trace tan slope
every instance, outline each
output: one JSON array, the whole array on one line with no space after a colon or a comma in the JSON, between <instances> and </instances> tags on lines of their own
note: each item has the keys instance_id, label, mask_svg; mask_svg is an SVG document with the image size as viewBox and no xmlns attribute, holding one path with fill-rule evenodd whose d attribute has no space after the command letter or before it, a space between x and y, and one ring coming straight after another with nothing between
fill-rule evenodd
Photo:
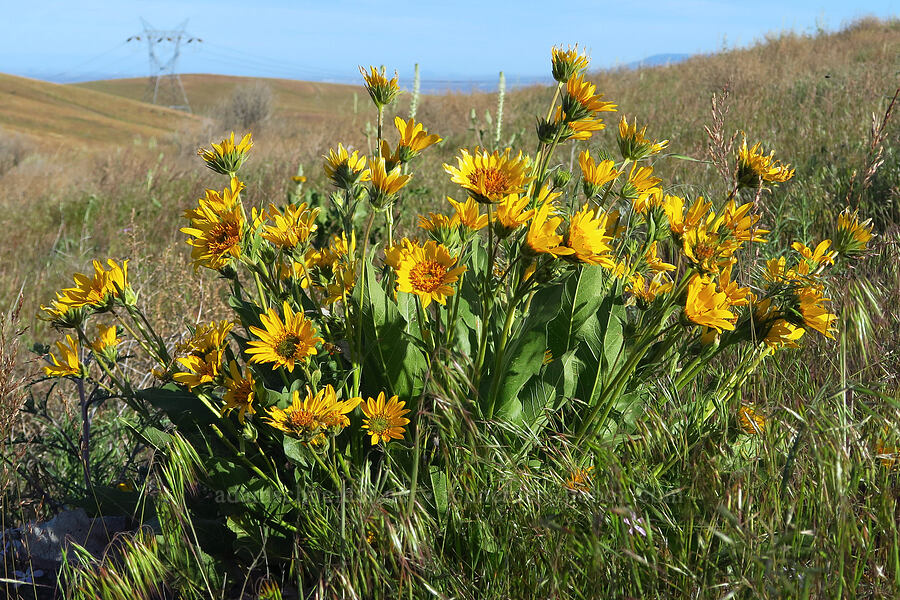
<instances>
[{"instance_id":1,"label":"tan slope","mask_svg":"<svg viewBox=\"0 0 900 600\"><path fill-rule=\"evenodd\" d=\"M196 114L215 115L217 104L227 101L236 87L260 83L270 88L273 96L275 112L281 117L310 118L316 119L336 115L347 115L353 111L355 93L360 104L360 110L368 109L362 102L367 100L366 93L362 87L338 84L279 79L203 74L188 74L180 76L192 109ZM71 87L93 90L137 100L144 99L147 88L147 78L104 80L75 84Z\"/></svg>"},{"instance_id":2,"label":"tan slope","mask_svg":"<svg viewBox=\"0 0 900 600\"><path fill-rule=\"evenodd\" d=\"M196 116L88 89L67 85L62 85L0 73L0 129L24 135L43 145L73 144L91 146L111 144L118 145L130 143L136 138L161 138L169 133L199 125L202 120Z\"/></svg>"}]
</instances>

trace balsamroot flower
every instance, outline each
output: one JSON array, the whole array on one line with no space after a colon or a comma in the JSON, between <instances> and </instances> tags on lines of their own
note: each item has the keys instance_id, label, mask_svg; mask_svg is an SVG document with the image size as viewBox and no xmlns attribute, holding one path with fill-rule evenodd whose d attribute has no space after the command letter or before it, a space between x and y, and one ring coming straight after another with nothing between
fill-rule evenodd
<instances>
[{"instance_id":1,"label":"balsamroot flower","mask_svg":"<svg viewBox=\"0 0 900 600\"><path fill-rule=\"evenodd\" d=\"M392 103L401 91L398 84L398 75L396 71L393 78L388 79L385 74L385 69L383 65L379 71L375 66L370 66L368 71L361 66L358 68L364 79L365 86L373 102L379 110Z\"/></svg>"},{"instance_id":2,"label":"balsamroot flower","mask_svg":"<svg viewBox=\"0 0 900 600\"><path fill-rule=\"evenodd\" d=\"M422 123L417 123L411 117L407 122L399 117L395 117L395 124L400 135L397 154L400 162L408 162L425 149L434 144L441 142L442 138L435 134L428 134Z\"/></svg>"},{"instance_id":3,"label":"balsamroot flower","mask_svg":"<svg viewBox=\"0 0 900 600\"><path fill-rule=\"evenodd\" d=\"M599 164L594 161L588 150L584 150L579 155L578 161L582 172L582 178L584 193L589 199L600 195L603 190L603 186L615 180L621 173L615 169L615 164L613 160L601 160Z\"/></svg>"},{"instance_id":4,"label":"balsamroot flower","mask_svg":"<svg viewBox=\"0 0 900 600\"><path fill-rule=\"evenodd\" d=\"M397 291L416 294L421 300L423 307L429 306L432 300L442 304L446 304L446 298L454 293L452 286L466 270L465 266L455 267L458 258L451 256L447 248L429 240L424 246L411 246L403 255L397 267Z\"/></svg>"},{"instance_id":5,"label":"balsamroot flower","mask_svg":"<svg viewBox=\"0 0 900 600\"><path fill-rule=\"evenodd\" d=\"M229 365L229 372L225 377L225 384L226 392L223 398L225 404L221 414L227 414L236 409L238 410L238 420L242 425L245 421L245 416L255 414L253 403L255 396L254 386L255 382L251 370L246 368L241 372L236 362L232 360Z\"/></svg>"},{"instance_id":6,"label":"balsamroot flower","mask_svg":"<svg viewBox=\"0 0 900 600\"><path fill-rule=\"evenodd\" d=\"M73 339L71 335L67 335L65 342L59 341L55 343L60 357L58 360L55 355L50 354L52 365L43 367L45 374L49 377L81 376L82 370L79 357L79 347L77 341Z\"/></svg>"},{"instance_id":7,"label":"balsamroot flower","mask_svg":"<svg viewBox=\"0 0 900 600\"><path fill-rule=\"evenodd\" d=\"M516 157L511 158L511 149L507 148L502 154L498 150L491 154L476 147L473 155L464 148L457 159L458 167L443 164L444 170L451 175L451 180L466 189L471 197L482 203L496 203L511 194L524 192L525 186L535 178L527 174L530 163L530 159L519 152Z\"/></svg>"},{"instance_id":8,"label":"balsamroot flower","mask_svg":"<svg viewBox=\"0 0 900 600\"><path fill-rule=\"evenodd\" d=\"M716 283L696 273L689 283L685 308L685 314L694 323L712 328L721 333L723 329L734 330L736 317L729 309L730 305L726 294L716 290Z\"/></svg>"},{"instance_id":9,"label":"balsamroot flower","mask_svg":"<svg viewBox=\"0 0 900 600\"><path fill-rule=\"evenodd\" d=\"M564 220L559 216L550 216L554 208L551 202L546 202L538 209L531 222L526 237L526 244L522 249L533 254L550 254L556 257L574 254L576 250L562 245L563 236L557 232L559 226Z\"/></svg>"},{"instance_id":10,"label":"balsamroot flower","mask_svg":"<svg viewBox=\"0 0 900 600\"><path fill-rule=\"evenodd\" d=\"M289 205L280 211L275 205L270 204L267 213L268 218L272 220L272 225L265 226L260 235L274 245L284 248L293 248L305 243L317 228L316 221L320 208L310 209L305 202L298 205Z\"/></svg>"},{"instance_id":11,"label":"balsamroot flower","mask_svg":"<svg viewBox=\"0 0 900 600\"><path fill-rule=\"evenodd\" d=\"M337 434L350 423L346 415L359 405L361 398L355 398L345 401L337 401L335 389L330 385L326 387L314 393L307 387L305 399L300 399L299 391L294 390L291 405L285 409L274 407L267 410L268 416L266 420L267 424L309 445L318 445L324 442L328 433Z\"/></svg>"},{"instance_id":12,"label":"balsamroot flower","mask_svg":"<svg viewBox=\"0 0 900 600\"><path fill-rule=\"evenodd\" d=\"M384 392L380 392L377 398L370 398L360 406L366 418L363 422L363 426L371 437L371 444L387 443L392 439L403 439L405 432L405 425L409 424L409 420L403 416L411 411L405 408L405 402L398 400L398 396L394 395L386 402Z\"/></svg>"},{"instance_id":13,"label":"balsamroot flower","mask_svg":"<svg viewBox=\"0 0 900 600\"><path fill-rule=\"evenodd\" d=\"M835 249L837 253L846 258L858 258L866 252L868 244L874 236L871 219L860 222L857 209L851 212L848 206L838 217L837 224L837 231L835 237Z\"/></svg>"},{"instance_id":14,"label":"balsamroot flower","mask_svg":"<svg viewBox=\"0 0 900 600\"><path fill-rule=\"evenodd\" d=\"M218 173L228 175L233 177L247 159L249 151L253 145L250 132L246 134L239 143L235 145L235 133L231 132L230 136L217 144L212 143L209 148L201 148L196 152L205 162L208 168Z\"/></svg>"},{"instance_id":15,"label":"balsamroot flower","mask_svg":"<svg viewBox=\"0 0 900 600\"><path fill-rule=\"evenodd\" d=\"M743 142L738 154L737 169L737 182L739 187L752 188L758 188L765 183L781 183L793 178L794 170L788 165L783 165L778 161L774 159L774 150L765 156L758 141L753 147L748 149L746 137Z\"/></svg>"},{"instance_id":16,"label":"balsamroot flower","mask_svg":"<svg viewBox=\"0 0 900 600\"><path fill-rule=\"evenodd\" d=\"M582 73L587 67L590 60L585 53L579 50L577 44L573 47L571 46L566 49L554 46L551 51L551 64L553 77L557 82L566 83L572 78Z\"/></svg>"},{"instance_id":17,"label":"balsamroot flower","mask_svg":"<svg viewBox=\"0 0 900 600\"><path fill-rule=\"evenodd\" d=\"M621 154L624 159L634 161L638 161L657 153L664 149L668 144L668 140L658 141L651 141L646 138L646 125L638 131L636 119L629 125L625 116L623 115L620 121L618 129L617 142Z\"/></svg>"},{"instance_id":18,"label":"balsamroot flower","mask_svg":"<svg viewBox=\"0 0 900 600\"><path fill-rule=\"evenodd\" d=\"M325 161L323 167L326 174L336 187L348 190L359 183L371 180L371 173L366 167L366 156L360 156L358 151L354 150L351 155L339 142L338 149L329 149L329 154L323 157Z\"/></svg>"},{"instance_id":19,"label":"balsamroot flower","mask_svg":"<svg viewBox=\"0 0 900 600\"><path fill-rule=\"evenodd\" d=\"M295 313L286 300L283 304L283 321L274 307L269 308L268 312L259 316L264 328L249 326L249 331L261 339L248 342L247 354L251 355L250 363L273 363L277 367L286 367L289 372L293 372L295 362L305 360L309 356L317 354L316 344L324 341L317 333L310 320L301 312Z\"/></svg>"},{"instance_id":20,"label":"balsamroot flower","mask_svg":"<svg viewBox=\"0 0 900 600\"><path fill-rule=\"evenodd\" d=\"M751 406L747 405L742 405L739 411L739 424L742 431L749 435L760 435L765 431L766 425L766 418Z\"/></svg>"}]
</instances>

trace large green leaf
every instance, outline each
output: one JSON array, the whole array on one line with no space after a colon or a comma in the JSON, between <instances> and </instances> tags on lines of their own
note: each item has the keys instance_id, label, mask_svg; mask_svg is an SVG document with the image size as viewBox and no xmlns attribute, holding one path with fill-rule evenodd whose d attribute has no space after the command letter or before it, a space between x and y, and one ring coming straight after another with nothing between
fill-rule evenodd
<instances>
[{"instance_id":1,"label":"large green leaf","mask_svg":"<svg viewBox=\"0 0 900 600\"><path fill-rule=\"evenodd\" d=\"M562 292L558 314L547 326L547 337L548 347L554 357L562 356L576 347L585 324L600 308L607 296L606 292L609 285L610 277L603 268L596 266L583 266L576 274L567 280Z\"/></svg>"},{"instance_id":2,"label":"large green leaf","mask_svg":"<svg viewBox=\"0 0 900 600\"><path fill-rule=\"evenodd\" d=\"M590 405L595 403L604 387L608 385L618 366L624 361L624 334L625 310L618 284L604 299L595 314L585 321L581 329L581 343L576 351L576 356L585 366L583 372L577 381L575 392L577 397Z\"/></svg>"},{"instance_id":3,"label":"large green leaf","mask_svg":"<svg viewBox=\"0 0 900 600\"><path fill-rule=\"evenodd\" d=\"M384 290L375 277L374 268L367 264L365 286L356 286L355 299L361 309L361 323L363 336L364 382L369 392L374 393L379 390L384 390L405 400L412 400L421 393L424 383L424 373L427 367L425 356L418 346L416 339L407 332L407 322L403 317L398 306Z\"/></svg>"},{"instance_id":4,"label":"large green leaf","mask_svg":"<svg viewBox=\"0 0 900 600\"><path fill-rule=\"evenodd\" d=\"M174 384L170 383L162 387L148 388L138 391L137 395L139 399L164 412L181 432L193 433L198 427L202 428L217 421L217 417L212 412L198 397Z\"/></svg>"},{"instance_id":5,"label":"large green leaf","mask_svg":"<svg viewBox=\"0 0 900 600\"><path fill-rule=\"evenodd\" d=\"M551 286L540 291L533 297L530 310L519 328L508 342L504 357L498 369L492 369L486 373L490 377L483 377L483 382L490 382L489 386L482 385L483 404L494 405L494 414L514 423L521 424L524 420L522 405L518 397L520 390L542 368L547 348L547 325L559 312L562 293L561 286Z\"/></svg>"}]
</instances>

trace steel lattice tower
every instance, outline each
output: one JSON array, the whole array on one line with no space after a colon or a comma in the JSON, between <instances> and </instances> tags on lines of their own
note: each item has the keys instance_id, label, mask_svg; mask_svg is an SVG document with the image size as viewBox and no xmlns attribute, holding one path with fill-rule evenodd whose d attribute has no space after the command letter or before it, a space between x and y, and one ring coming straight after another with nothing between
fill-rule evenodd
<instances>
[{"instance_id":1,"label":"steel lattice tower","mask_svg":"<svg viewBox=\"0 0 900 600\"><path fill-rule=\"evenodd\" d=\"M175 30L162 30L156 29L142 18L143 33L129 37L127 41L146 41L148 47L150 71L145 101L175 109L192 112L177 68L177 62L183 45L203 42L202 40L185 32L186 20Z\"/></svg>"}]
</instances>

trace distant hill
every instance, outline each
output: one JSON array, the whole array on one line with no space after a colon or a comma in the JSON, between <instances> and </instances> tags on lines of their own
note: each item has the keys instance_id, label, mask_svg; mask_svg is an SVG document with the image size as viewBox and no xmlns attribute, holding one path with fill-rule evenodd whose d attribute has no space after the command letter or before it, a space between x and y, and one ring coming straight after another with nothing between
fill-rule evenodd
<instances>
[{"instance_id":1,"label":"distant hill","mask_svg":"<svg viewBox=\"0 0 900 600\"><path fill-rule=\"evenodd\" d=\"M136 137L160 137L177 130L200 124L202 120L195 116L117 96L77 87L52 83L4 74L0 74L0 129L24 136L42 145L76 144L83 145L111 144L116 145L130 144Z\"/></svg>"},{"instance_id":2,"label":"distant hill","mask_svg":"<svg viewBox=\"0 0 900 600\"><path fill-rule=\"evenodd\" d=\"M625 67L631 69L646 67L664 66L679 63L691 57L691 54L675 53L666 53L662 54L657 54L635 61L626 64Z\"/></svg>"},{"instance_id":3,"label":"distant hill","mask_svg":"<svg viewBox=\"0 0 900 600\"><path fill-rule=\"evenodd\" d=\"M188 74L180 76L193 112L203 115L213 115L217 104L227 101L236 87L261 83L271 88L276 111L281 117L290 119L315 120L336 114L347 114L353 112L354 92L362 108L362 100L368 96L362 86L292 80L204 74ZM140 101L146 96L147 78L132 78L86 82L70 85L74 89L90 90Z\"/></svg>"}]
</instances>

